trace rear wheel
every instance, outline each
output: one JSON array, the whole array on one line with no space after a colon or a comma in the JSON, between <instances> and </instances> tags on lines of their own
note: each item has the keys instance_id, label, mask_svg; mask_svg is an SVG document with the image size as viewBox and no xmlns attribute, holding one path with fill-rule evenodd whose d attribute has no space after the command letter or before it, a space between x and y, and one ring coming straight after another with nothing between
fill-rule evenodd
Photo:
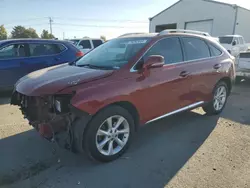
<instances>
[{"instance_id":1,"label":"rear wheel","mask_svg":"<svg viewBox=\"0 0 250 188\"><path fill-rule=\"evenodd\" d=\"M86 130L84 133L83 142L84 148L87 153L89 157L93 158L96 160L104 162L108 162L116 159L124 153L127 149L131 141L135 128L134 121L132 117L128 111L121 107L117 106L111 106L98 113L88 125Z\"/></svg>"},{"instance_id":2,"label":"rear wheel","mask_svg":"<svg viewBox=\"0 0 250 188\"><path fill-rule=\"evenodd\" d=\"M218 83L214 89L213 94L213 101L211 101L208 105L203 107L203 110L209 115L215 115L220 114L223 110L227 101L228 95L228 87L226 83L222 81Z\"/></svg>"}]
</instances>

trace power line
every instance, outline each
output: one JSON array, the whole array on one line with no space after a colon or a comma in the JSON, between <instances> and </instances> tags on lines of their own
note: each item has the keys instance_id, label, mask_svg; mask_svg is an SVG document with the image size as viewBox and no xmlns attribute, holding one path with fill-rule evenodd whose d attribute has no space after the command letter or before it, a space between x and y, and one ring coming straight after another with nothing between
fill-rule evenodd
<instances>
[{"instance_id":1,"label":"power line","mask_svg":"<svg viewBox=\"0 0 250 188\"><path fill-rule=\"evenodd\" d=\"M112 19L103 19L87 18L68 18L54 17L55 18L61 20L79 20L88 21L103 22L123 22L138 23L148 23L148 21L138 20L124 20L120 19L122 20Z\"/></svg>"},{"instance_id":2,"label":"power line","mask_svg":"<svg viewBox=\"0 0 250 188\"><path fill-rule=\"evenodd\" d=\"M122 26L106 25L93 25L83 24L79 24L63 23L58 23L57 22L53 23L56 25L61 25L72 26L87 27L95 27L99 28L97 27L110 28L143 28L142 26L138 27L140 26Z\"/></svg>"},{"instance_id":3,"label":"power line","mask_svg":"<svg viewBox=\"0 0 250 188\"><path fill-rule=\"evenodd\" d=\"M16 24L22 22L27 22L39 20L49 19L47 17L43 17L41 18L37 18L27 19L13 20L8 23L4 23L4 25L11 25Z\"/></svg>"}]
</instances>

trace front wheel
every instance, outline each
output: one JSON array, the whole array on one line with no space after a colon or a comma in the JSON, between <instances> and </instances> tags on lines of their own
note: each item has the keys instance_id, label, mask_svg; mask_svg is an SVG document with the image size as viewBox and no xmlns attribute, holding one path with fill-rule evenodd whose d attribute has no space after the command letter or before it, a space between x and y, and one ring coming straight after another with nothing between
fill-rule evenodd
<instances>
[{"instance_id":1,"label":"front wheel","mask_svg":"<svg viewBox=\"0 0 250 188\"><path fill-rule=\"evenodd\" d=\"M215 115L220 114L223 110L227 101L228 95L228 87L226 83L222 81L218 83L214 89L213 94L213 101L211 101L208 105L203 107L203 110L209 115Z\"/></svg>"},{"instance_id":2,"label":"front wheel","mask_svg":"<svg viewBox=\"0 0 250 188\"><path fill-rule=\"evenodd\" d=\"M128 111L123 108L119 106L111 106L106 108L98 113L88 125L86 131L84 132L84 136L83 140L84 144L84 148L88 155L96 160L103 162L108 162L116 159L124 153L128 147L131 141L135 128L134 121L132 117Z\"/></svg>"}]
</instances>

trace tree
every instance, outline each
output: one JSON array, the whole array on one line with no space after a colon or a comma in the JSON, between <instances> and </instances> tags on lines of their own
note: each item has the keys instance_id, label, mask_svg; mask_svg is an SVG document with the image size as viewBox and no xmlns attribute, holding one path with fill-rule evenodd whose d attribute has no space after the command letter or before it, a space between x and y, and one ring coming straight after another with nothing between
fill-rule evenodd
<instances>
[{"instance_id":1,"label":"tree","mask_svg":"<svg viewBox=\"0 0 250 188\"><path fill-rule=\"evenodd\" d=\"M105 42L106 41L106 37L103 35L99 37Z\"/></svg>"},{"instance_id":2,"label":"tree","mask_svg":"<svg viewBox=\"0 0 250 188\"><path fill-rule=\"evenodd\" d=\"M3 24L2 26L1 24L0 29L0 40L8 39L7 38L7 32Z\"/></svg>"},{"instance_id":3,"label":"tree","mask_svg":"<svg viewBox=\"0 0 250 188\"><path fill-rule=\"evenodd\" d=\"M12 31L11 34L13 39L14 38L39 38L39 37L36 32L37 31L32 28L26 29L25 27L21 26L15 26Z\"/></svg>"},{"instance_id":4,"label":"tree","mask_svg":"<svg viewBox=\"0 0 250 188\"><path fill-rule=\"evenodd\" d=\"M49 33L47 30L43 30L41 36L41 38L46 39L52 39L56 37L54 35Z\"/></svg>"}]
</instances>

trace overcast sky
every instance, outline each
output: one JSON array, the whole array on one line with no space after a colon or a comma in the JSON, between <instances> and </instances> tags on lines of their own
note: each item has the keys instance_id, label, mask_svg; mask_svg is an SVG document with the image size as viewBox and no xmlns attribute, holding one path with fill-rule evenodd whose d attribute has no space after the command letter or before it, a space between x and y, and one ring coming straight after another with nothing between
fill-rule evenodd
<instances>
[{"instance_id":1,"label":"overcast sky","mask_svg":"<svg viewBox=\"0 0 250 188\"><path fill-rule=\"evenodd\" d=\"M118 0L69 0L0 0L0 13L1 11L0 25L4 24L10 34L12 27L16 25L23 25L26 27L33 27L40 34L43 28L49 30L49 17L52 17L54 23L52 29L55 36L62 39L64 34L65 38L82 37L86 36L93 37L99 37L100 35L104 35L108 38L112 38L128 32L148 32L149 27L148 22L148 18L153 16L164 9L176 2L178 0L128 0L124 1ZM250 9L250 0L220 0L227 3L237 4Z\"/></svg>"}]
</instances>

